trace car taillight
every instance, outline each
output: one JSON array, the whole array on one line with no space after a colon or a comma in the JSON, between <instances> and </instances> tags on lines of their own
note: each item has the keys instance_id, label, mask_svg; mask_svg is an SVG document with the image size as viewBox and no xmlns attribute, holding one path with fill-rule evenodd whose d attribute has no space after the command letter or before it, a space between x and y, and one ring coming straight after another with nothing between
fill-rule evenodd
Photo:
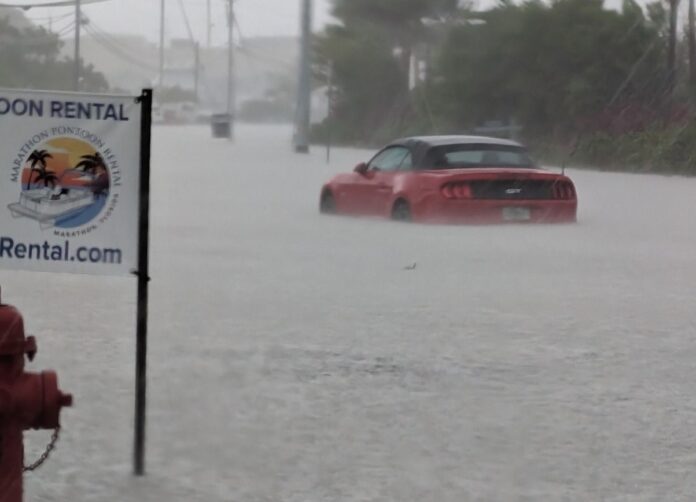
<instances>
[{"instance_id":1,"label":"car taillight","mask_svg":"<svg viewBox=\"0 0 696 502\"><path fill-rule=\"evenodd\" d=\"M566 182L560 182L553 185L554 198L562 200L571 200L575 199L576 195L574 187L572 183Z\"/></svg>"},{"instance_id":2,"label":"car taillight","mask_svg":"<svg viewBox=\"0 0 696 502\"><path fill-rule=\"evenodd\" d=\"M472 199L472 193L471 186L467 183L455 182L445 184L441 189L441 192L444 197L448 199Z\"/></svg>"}]
</instances>

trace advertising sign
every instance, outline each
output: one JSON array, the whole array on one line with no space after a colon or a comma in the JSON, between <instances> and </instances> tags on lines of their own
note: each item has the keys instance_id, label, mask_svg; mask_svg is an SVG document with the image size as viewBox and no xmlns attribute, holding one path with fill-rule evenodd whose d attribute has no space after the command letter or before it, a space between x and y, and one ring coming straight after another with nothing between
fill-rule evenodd
<instances>
[{"instance_id":1,"label":"advertising sign","mask_svg":"<svg viewBox=\"0 0 696 502\"><path fill-rule=\"evenodd\" d=\"M4 90L0 89L0 267L36 271L81 273L103 275L126 275L138 268L139 185L141 150L141 103L137 97Z\"/></svg>"}]
</instances>

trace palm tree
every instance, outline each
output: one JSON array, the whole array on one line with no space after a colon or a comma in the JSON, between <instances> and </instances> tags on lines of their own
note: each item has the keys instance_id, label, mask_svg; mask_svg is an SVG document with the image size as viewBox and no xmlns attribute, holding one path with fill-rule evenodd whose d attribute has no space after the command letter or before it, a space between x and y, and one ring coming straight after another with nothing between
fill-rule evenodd
<instances>
[{"instance_id":1,"label":"palm tree","mask_svg":"<svg viewBox=\"0 0 696 502\"><path fill-rule=\"evenodd\" d=\"M38 173L34 181L37 182L43 181L45 187L51 186L51 188L55 188L58 178L53 171L48 171L45 167L38 170Z\"/></svg>"},{"instance_id":2,"label":"palm tree","mask_svg":"<svg viewBox=\"0 0 696 502\"><path fill-rule=\"evenodd\" d=\"M389 39L395 49L394 53L397 58L402 74L404 87L408 88L412 56L416 46L427 38L428 30L425 21L436 19L443 20L459 13L458 0L412 0L408 2L401 0L335 0L333 10L333 15L347 25L363 26L372 24L380 28Z\"/></svg>"},{"instance_id":3,"label":"palm tree","mask_svg":"<svg viewBox=\"0 0 696 502\"><path fill-rule=\"evenodd\" d=\"M96 174L98 169L102 169L106 172L106 167L105 162L103 158L99 152L95 152L94 154L86 155L81 156L81 161L76 165L75 169L82 169L86 173Z\"/></svg>"},{"instance_id":4,"label":"palm tree","mask_svg":"<svg viewBox=\"0 0 696 502\"><path fill-rule=\"evenodd\" d=\"M34 150L30 155L26 161L31 162L30 167L30 173L26 188L29 191L34 173L37 169L36 168L37 164L40 166L38 170L45 170L47 166L47 158L53 158L52 155L45 150Z\"/></svg>"},{"instance_id":5,"label":"palm tree","mask_svg":"<svg viewBox=\"0 0 696 502\"><path fill-rule=\"evenodd\" d=\"M102 197L106 197L108 193L110 182L109 184L109 180L108 173L104 172L99 174L90 187L95 199L98 199Z\"/></svg>"}]
</instances>

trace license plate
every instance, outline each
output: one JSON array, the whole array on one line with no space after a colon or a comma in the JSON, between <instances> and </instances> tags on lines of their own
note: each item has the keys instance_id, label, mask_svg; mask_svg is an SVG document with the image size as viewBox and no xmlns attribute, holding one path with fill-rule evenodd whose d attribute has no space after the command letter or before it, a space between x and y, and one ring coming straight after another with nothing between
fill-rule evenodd
<instances>
[{"instance_id":1,"label":"license plate","mask_svg":"<svg viewBox=\"0 0 696 502\"><path fill-rule=\"evenodd\" d=\"M504 207L502 210L502 216L504 221L527 221L531 219L531 212L529 208L521 207Z\"/></svg>"}]
</instances>

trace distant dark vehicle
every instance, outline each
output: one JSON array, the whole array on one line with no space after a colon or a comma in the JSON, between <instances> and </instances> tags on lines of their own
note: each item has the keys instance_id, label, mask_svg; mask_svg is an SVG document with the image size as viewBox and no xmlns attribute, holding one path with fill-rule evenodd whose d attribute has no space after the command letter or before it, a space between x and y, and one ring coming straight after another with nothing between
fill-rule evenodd
<instances>
[{"instance_id":1,"label":"distant dark vehicle","mask_svg":"<svg viewBox=\"0 0 696 502\"><path fill-rule=\"evenodd\" d=\"M358 164L352 173L337 175L322 187L320 201L321 213L379 216L402 221L445 223L493 223L516 222L563 223L576 222L577 200L575 185L567 176L541 169L531 159L526 148L517 142L480 136L434 136L407 138L395 141L382 149L367 163Z\"/></svg>"}]
</instances>

